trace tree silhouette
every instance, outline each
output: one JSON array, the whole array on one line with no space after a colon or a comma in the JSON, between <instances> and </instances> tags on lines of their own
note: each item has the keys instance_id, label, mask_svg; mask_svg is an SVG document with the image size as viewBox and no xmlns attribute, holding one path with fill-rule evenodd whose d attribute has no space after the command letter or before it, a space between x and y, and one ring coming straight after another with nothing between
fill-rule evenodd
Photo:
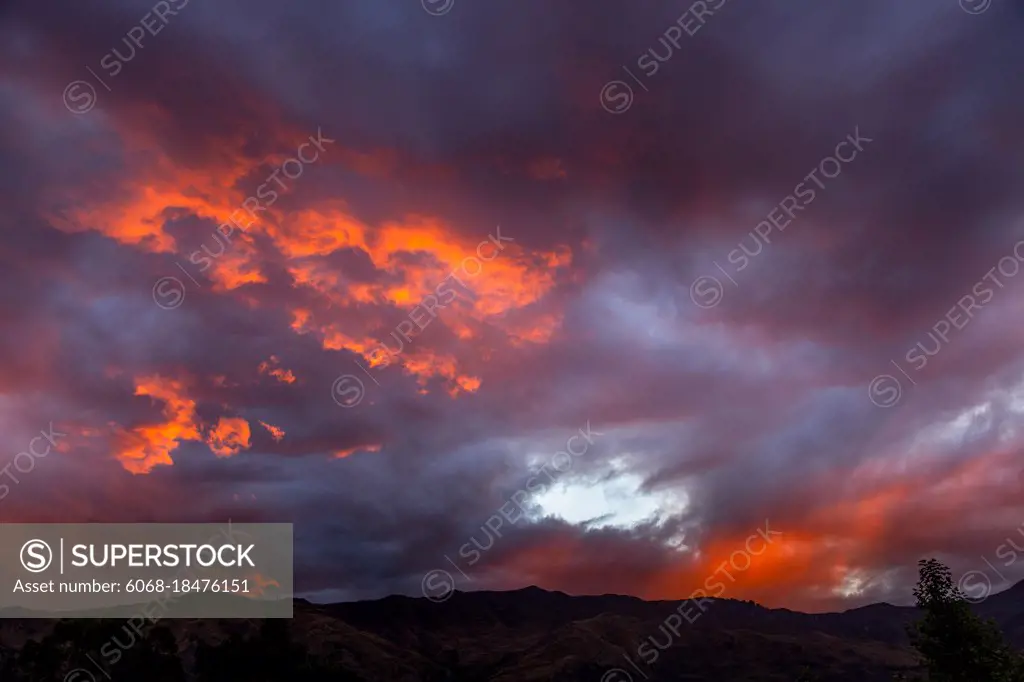
<instances>
[{"instance_id":1,"label":"tree silhouette","mask_svg":"<svg viewBox=\"0 0 1024 682\"><path fill-rule=\"evenodd\" d=\"M1024 682L1024 659L1004 641L1002 634L994 621L982 619L975 614L959 589L953 582L950 569L936 559L928 559L919 561L919 580L914 590L917 606L924 611L923 618L908 628L911 643L921 656L930 682Z\"/></svg>"}]
</instances>

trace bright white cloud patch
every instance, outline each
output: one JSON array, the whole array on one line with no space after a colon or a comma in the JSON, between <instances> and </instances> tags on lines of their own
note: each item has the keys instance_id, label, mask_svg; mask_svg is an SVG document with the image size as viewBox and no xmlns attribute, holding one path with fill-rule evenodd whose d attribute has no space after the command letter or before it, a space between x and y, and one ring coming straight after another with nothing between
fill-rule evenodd
<instances>
[{"instance_id":1,"label":"bright white cloud patch","mask_svg":"<svg viewBox=\"0 0 1024 682\"><path fill-rule=\"evenodd\" d=\"M541 516L552 516L576 525L586 524L591 528L630 528L645 521L657 520L679 512L687 505L684 493L644 493L639 491L643 480L638 474L622 473L606 480L590 483L575 481L557 482L532 499L538 505Z\"/></svg>"}]
</instances>

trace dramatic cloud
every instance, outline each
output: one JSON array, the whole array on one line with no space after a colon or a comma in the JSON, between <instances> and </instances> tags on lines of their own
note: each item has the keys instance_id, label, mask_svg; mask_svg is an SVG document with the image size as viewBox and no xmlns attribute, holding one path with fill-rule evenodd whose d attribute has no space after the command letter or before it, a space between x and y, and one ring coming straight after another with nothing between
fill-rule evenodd
<instances>
[{"instance_id":1,"label":"dramatic cloud","mask_svg":"<svg viewBox=\"0 0 1024 682\"><path fill-rule=\"evenodd\" d=\"M917 558L939 554L958 571L991 570L997 588L1024 576L1024 562L994 557L1021 523L1024 369L1017 329L1024 316L1021 91L1011 66L1024 58L1020 6L998 1L972 15L952 0L846 1L807 8L776 0L751 5L720 0L644 7L598 0L527 0L502 6L458 1L437 17L417 2L276 3L111 0L101 7L16 1L2 9L0 65L0 319L8 332L0 340L0 521L290 521L295 524L296 578L301 594L318 600L520 586L665 598L703 593L805 609L845 608L876 600L907 601Z\"/></svg>"},{"instance_id":2,"label":"dramatic cloud","mask_svg":"<svg viewBox=\"0 0 1024 682\"><path fill-rule=\"evenodd\" d=\"M149 473L156 465L173 465L171 453L178 448L182 441L193 441L201 439L197 418L195 401L188 398L181 382L154 376L136 379L135 395L149 397L164 404L163 413L165 420L154 424L143 424L121 432L122 447L115 455L126 469L133 473Z\"/></svg>"},{"instance_id":3,"label":"dramatic cloud","mask_svg":"<svg viewBox=\"0 0 1024 682\"><path fill-rule=\"evenodd\" d=\"M212 452L219 457L230 457L251 446L250 439L250 429L248 423L242 418L226 418L222 417L210 431L208 443Z\"/></svg>"}]
</instances>

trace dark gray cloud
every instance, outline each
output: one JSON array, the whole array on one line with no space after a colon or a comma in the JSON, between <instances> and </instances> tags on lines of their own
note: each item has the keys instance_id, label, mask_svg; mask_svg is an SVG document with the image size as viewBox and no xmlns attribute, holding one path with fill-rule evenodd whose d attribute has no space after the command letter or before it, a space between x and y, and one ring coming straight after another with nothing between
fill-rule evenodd
<instances>
[{"instance_id":1,"label":"dark gray cloud","mask_svg":"<svg viewBox=\"0 0 1024 682\"><path fill-rule=\"evenodd\" d=\"M708 563L771 519L788 549L769 554L731 589L772 603L816 609L907 596L908 566L925 553L941 553L966 571L1017 526L1021 361L1014 341L1023 277L1002 275L987 297L975 288L1020 242L1020 94L1011 68L1022 59L1020 6L1005 1L972 16L953 2L847 2L801 10L782 2L723 3L694 35L665 33L689 8L525 1L502 7L457 2L450 13L432 17L417 3L186 3L133 51L122 39L157 6L146 2L6 6L0 51L15 68L0 68L0 245L1 397L6 413L2 453L14 454L49 421L67 426L66 447L38 462L0 502L3 520L270 520L295 522L299 587L324 599L416 592L426 570L449 569L468 588L522 586L679 597L702 584ZM497 226L515 239L404 352L402 362L363 375L365 343L388 341L411 307ZM318 129L334 142L286 188L259 228L236 234L215 267L202 272L188 256L214 241L217 227ZM116 456L143 426L198 427L201 438L171 437L173 464L133 475ZM203 439L220 418L246 419L252 445L232 457L216 459ZM981 302L918 368L907 356L968 295ZM587 422L604 435L563 474L535 474ZM786 228L758 234L755 227L801 183L818 191ZM806 177L855 130L871 141L818 188ZM610 115L598 97L606 83L620 78L635 91L629 111ZM346 373L365 382L363 403L348 410L332 400L332 384ZM493 538L484 525L525 489L523 518ZM185 288L182 306L167 311L154 304L154 282L176 276ZM873 405L868 382L887 373L901 386L895 407ZM720 303L704 308L691 301L691 284L710 275L722 284ZM257 368L272 357L297 379L284 384ZM632 500L592 495L622 481L637 488ZM651 76L637 61L650 49L663 56ZM657 512L642 523L621 521L649 502ZM471 566L463 547L491 544ZM868 585L861 593L836 591L855 578ZM565 520L570 508L606 524ZM749 267L729 257L746 247ZM260 421L285 431L277 441Z\"/></svg>"}]
</instances>

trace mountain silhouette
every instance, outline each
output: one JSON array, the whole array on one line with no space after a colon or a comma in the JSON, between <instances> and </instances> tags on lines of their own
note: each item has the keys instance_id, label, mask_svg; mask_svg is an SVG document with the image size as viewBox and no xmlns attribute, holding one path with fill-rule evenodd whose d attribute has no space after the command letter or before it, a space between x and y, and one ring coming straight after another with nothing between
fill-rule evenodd
<instances>
[{"instance_id":1,"label":"mountain silhouette","mask_svg":"<svg viewBox=\"0 0 1024 682\"><path fill-rule=\"evenodd\" d=\"M917 666L904 627L918 616L915 608L878 603L838 613L807 614L786 609L769 609L748 601L716 599L692 622L673 614L698 614L693 601L646 601L626 595L576 596L530 587L512 591L455 592L441 604L422 598L392 596L372 601L326 604L295 600L294 619L281 622L274 635L266 635L268 620L159 621L154 627L175 644L184 672L206 680L197 666L219 647L248 645L263 653L281 648L261 637L285 638L303 652L303 661L315 661L317 669L301 679L337 679L373 682L487 682L537 682L548 680L597 682L614 670L613 682L677 680L813 680L843 682L889 682L894 672ZM63 621L59 637L53 634L55 621L14 618L0 621L0 661L15 661L28 642L48 641L52 656L63 657L56 670L65 671L78 667L75 656L100 658L100 653L83 651L83 641L101 640L86 629L99 621ZM1024 647L1024 582L975 605L980 615L995 618L1013 644ZM219 682L233 679L230 666L217 672ZM7 672L3 679L21 682L16 673ZM111 619L101 623L121 627L125 622Z\"/></svg>"}]
</instances>

